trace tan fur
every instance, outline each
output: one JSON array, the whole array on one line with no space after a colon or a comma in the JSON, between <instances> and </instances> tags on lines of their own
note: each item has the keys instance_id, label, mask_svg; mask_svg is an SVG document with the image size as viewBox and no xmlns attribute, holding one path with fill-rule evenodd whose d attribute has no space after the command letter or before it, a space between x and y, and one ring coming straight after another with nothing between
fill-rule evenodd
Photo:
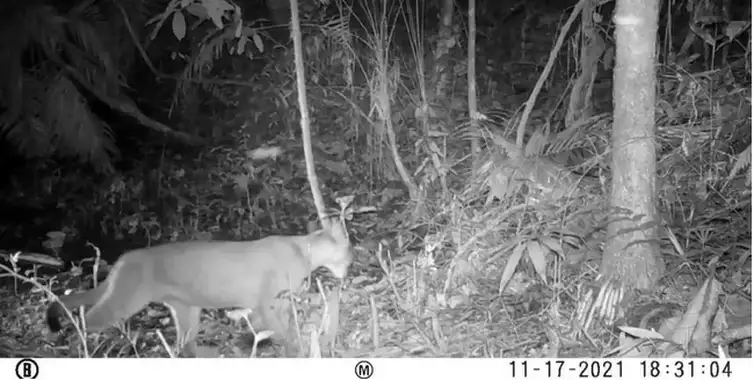
<instances>
[{"instance_id":1,"label":"tan fur","mask_svg":"<svg viewBox=\"0 0 754 380\"><path fill-rule=\"evenodd\" d=\"M338 278L345 277L351 258L350 244L342 226L337 220L331 228L300 236L273 236L250 242L194 241L168 244L127 252L115 264L107 279L97 287L88 291L59 297L60 302L71 311L83 305L92 306L85 314L87 332L99 331L135 314L151 302L162 302L170 308L178 333L185 338L184 350L191 355L196 355L197 347L194 341L198 331L200 311L206 308L250 308L260 316L266 327L274 332L276 338L289 342L288 315L277 295L286 290L295 290L312 271L319 267L326 267ZM50 305L47 311L47 320L51 330L60 331L60 317L66 313L58 302Z\"/></svg>"}]
</instances>

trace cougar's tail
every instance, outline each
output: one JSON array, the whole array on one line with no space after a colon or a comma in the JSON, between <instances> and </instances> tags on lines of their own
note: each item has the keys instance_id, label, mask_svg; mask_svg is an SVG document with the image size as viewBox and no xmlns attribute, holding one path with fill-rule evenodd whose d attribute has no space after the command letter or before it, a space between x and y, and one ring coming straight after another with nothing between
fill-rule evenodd
<instances>
[{"instance_id":1,"label":"cougar's tail","mask_svg":"<svg viewBox=\"0 0 754 380\"><path fill-rule=\"evenodd\" d=\"M106 280L97 287L88 291L67 295L59 296L58 299L48 306L46 313L46 321L48 326L51 331L56 332L60 331L62 327L61 319L66 316L65 308L73 313L81 306L90 306L96 303L101 297L105 291L109 281Z\"/></svg>"},{"instance_id":2,"label":"cougar's tail","mask_svg":"<svg viewBox=\"0 0 754 380\"><path fill-rule=\"evenodd\" d=\"M52 305L49 305L46 311L46 322L49 329L53 332L57 332L62 329L62 325L60 319L65 313L62 305L58 301L53 301Z\"/></svg>"},{"instance_id":3,"label":"cougar's tail","mask_svg":"<svg viewBox=\"0 0 754 380\"><path fill-rule=\"evenodd\" d=\"M96 308L96 305L100 304L110 297L113 292L112 290L115 286L116 279L123 276L119 275L124 265L122 259L114 265L107 278L96 287L87 291L60 296L49 305L46 311L46 321L48 326L51 331L56 332L60 331L62 327L61 319L67 316L66 309L74 314L80 306ZM87 323L87 330L94 330L100 326L91 326ZM86 313L88 322L90 310Z\"/></svg>"}]
</instances>

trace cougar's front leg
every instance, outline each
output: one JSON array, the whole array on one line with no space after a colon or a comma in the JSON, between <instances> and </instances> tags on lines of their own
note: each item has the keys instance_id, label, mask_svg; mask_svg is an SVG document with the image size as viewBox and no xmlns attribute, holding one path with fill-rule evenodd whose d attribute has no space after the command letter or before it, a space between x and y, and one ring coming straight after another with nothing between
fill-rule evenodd
<instances>
[{"instance_id":1,"label":"cougar's front leg","mask_svg":"<svg viewBox=\"0 0 754 380\"><path fill-rule=\"evenodd\" d=\"M201 308L191 306L181 302L173 301L171 302L165 302L171 312L176 328L176 341L180 351L185 353L192 357L203 357L208 355L204 351L200 354L196 341L195 341L198 333L200 321Z\"/></svg>"}]
</instances>

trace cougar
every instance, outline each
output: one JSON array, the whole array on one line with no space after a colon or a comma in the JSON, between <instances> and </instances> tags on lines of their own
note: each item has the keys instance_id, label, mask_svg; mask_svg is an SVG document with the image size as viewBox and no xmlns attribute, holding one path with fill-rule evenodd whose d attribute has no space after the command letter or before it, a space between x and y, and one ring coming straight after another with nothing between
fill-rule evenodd
<instances>
[{"instance_id":1,"label":"cougar","mask_svg":"<svg viewBox=\"0 0 754 380\"><path fill-rule=\"evenodd\" d=\"M273 340L289 342L288 315L278 296L286 290L296 290L311 272L320 267L328 268L336 278L344 278L352 258L348 236L340 221L333 221L330 226L306 235L288 236L275 235L258 240L245 242L219 241L195 241L171 243L126 252L117 260L107 278L98 286L88 291L61 296L47 308L46 319L50 330L56 332L62 329L60 319L65 313L64 307L72 311L82 306L91 306L84 316L86 332L96 332L132 316L152 302L165 304L171 313L179 338L184 337L182 352L197 357L196 339L202 309L217 308L249 308L259 316L265 327L273 332Z\"/></svg>"}]
</instances>

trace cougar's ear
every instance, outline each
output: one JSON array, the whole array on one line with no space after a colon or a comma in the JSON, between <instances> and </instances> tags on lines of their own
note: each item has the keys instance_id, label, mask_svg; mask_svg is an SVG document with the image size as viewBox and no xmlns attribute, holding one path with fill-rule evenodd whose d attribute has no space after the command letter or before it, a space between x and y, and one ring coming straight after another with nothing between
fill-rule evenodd
<instances>
[{"instance_id":1,"label":"cougar's ear","mask_svg":"<svg viewBox=\"0 0 754 380\"><path fill-rule=\"evenodd\" d=\"M323 222L323 231L327 233L334 239L339 242L348 241L348 234L345 228L343 221L336 217L328 218Z\"/></svg>"},{"instance_id":2,"label":"cougar's ear","mask_svg":"<svg viewBox=\"0 0 754 380\"><path fill-rule=\"evenodd\" d=\"M338 241L344 242L348 242L349 240L348 232L345 226L345 221L343 221L339 219L334 219L330 220L330 230L333 237Z\"/></svg>"}]
</instances>

